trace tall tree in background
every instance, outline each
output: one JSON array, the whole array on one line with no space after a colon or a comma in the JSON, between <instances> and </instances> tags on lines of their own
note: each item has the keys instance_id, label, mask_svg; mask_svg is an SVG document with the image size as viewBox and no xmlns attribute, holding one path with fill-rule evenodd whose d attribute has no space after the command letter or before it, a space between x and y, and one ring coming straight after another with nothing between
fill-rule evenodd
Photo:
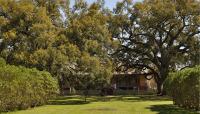
<instances>
[{"instance_id":1,"label":"tall tree in background","mask_svg":"<svg viewBox=\"0 0 200 114\"><path fill-rule=\"evenodd\" d=\"M111 21L111 25L110 29L113 33L113 37L118 39L121 43L121 47L119 49L115 54L117 56L117 60L121 62L120 65L132 68L148 69L149 73L146 74L154 74L154 77L157 83L158 94L163 95L163 90L162 85L169 73L174 67L178 66L178 63L185 64L185 63L180 62L180 57L187 59L187 64L193 65L189 63L194 62L199 52L199 47L197 46L200 41L200 2L196 0L175 0L146 0L143 2L132 5L130 0L125 0L122 2L117 4L115 11L115 15Z\"/></svg>"},{"instance_id":2,"label":"tall tree in background","mask_svg":"<svg viewBox=\"0 0 200 114\"><path fill-rule=\"evenodd\" d=\"M66 32L66 36L68 36L71 43L77 45L81 53L80 54L80 59L79 59L75 68L76 74L81 74L79 79L82 79L80 80L79 80L84 89L88 89L94 84L98 82L99 86L104 86L109 80L112 75L112 63L111 59L109 55L109 52L112 48L113 43L111 39L111 35L108 30L107 23L108 19L106 15L101 10L102 6L98 3L94 3L89 6L87 6L87 4L82 1L77 2L72 10L73 14L69 23L69 25Z\"/></svg>"}]
</instances>

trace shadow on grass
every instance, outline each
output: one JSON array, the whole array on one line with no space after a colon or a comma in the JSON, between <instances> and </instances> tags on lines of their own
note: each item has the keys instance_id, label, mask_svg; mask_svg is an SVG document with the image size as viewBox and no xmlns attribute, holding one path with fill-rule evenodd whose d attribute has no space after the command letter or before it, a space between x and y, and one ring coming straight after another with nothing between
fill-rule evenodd
<instances>
[{"instance_id":1,"label":"shadow on grass","mask_svg":"<svg viewBox=\"0 0 200 114\"><path fill-rule=\"evenodd\" d=\"M61 96L59 97L54 100L50 100L48 103L48 105L79 105L88 104L94 102L107 102L111 100L115 100L117 101L122 100L122 97L120 96L111 96L105 97L97 96L93 96L87 97L87 101L85 103L85 99L84 96Z\"/></svg>"},{"instance_id":2,"label":"shadow on grass","mask_svg":"<svg viewBox=\"0 0 200 114\"><path fill-rule=\"evenodd\" d=\"M54 100L50 100L49 103L49 105L77 105L88 104L94 102L107 102L114 101L131 102L135 102L133 101L137 102L150 101L170 101L170 99L166 97L161 97L149 95L133 96L122 95L118 96L90 96L87 98L87 102L83 101L85 100L83 96L78 96L78 95L76 96L61 96Z\"/></svg>"},{"instance_id":3,"label":"shadow on grass","mask_svg":"<svg viewBox=\"0 0 200 114\"><path fill-rule=\"evenodd\" d=\"M189 111L182 108L180 108L171 104L172 105L153 105L147 108L154 112L157 112L157 114L199 114L197 112L193 111Z\"/></svg>"},{"instance_id":4,"label":"shadow on grass","mask_svg":"<svg viewBox=\"0 0 200 114\"><path fill-rule=\"evenodd\" d=\"M84 102L86 101L76 100L70 100L64 101L60 100L62 101L58 100L52 100L54 101L49 101L48 105L80 105L87 104L91 103L88 101Z\"/></svg>"}]
</instances>

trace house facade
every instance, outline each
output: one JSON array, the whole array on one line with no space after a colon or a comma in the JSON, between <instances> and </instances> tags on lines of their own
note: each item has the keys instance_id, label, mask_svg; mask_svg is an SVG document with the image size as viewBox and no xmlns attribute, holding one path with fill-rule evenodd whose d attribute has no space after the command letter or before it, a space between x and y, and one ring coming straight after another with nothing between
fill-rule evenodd
<instances>
[{"instance_id":1,"label":"house facade","mask_svg":"<svg viewBox=\"0 0 200 114\"><path fill-rule=\"evenodd\" d=\"M145 75L134 73L115 73L113 76L112 80L111 78L111 83L114 89L118 90L122 89L120 90L141 90L145 91L150 90L156 90L156 84L154 78L153 78L149 80L148 81L145 77Z\"/></svg>"}]
</instances>

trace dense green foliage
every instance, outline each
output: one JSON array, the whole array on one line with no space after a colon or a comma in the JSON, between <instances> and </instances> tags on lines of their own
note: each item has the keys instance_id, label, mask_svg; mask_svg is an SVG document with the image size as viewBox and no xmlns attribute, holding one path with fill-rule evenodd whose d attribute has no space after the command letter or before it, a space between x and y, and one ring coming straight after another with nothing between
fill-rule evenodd
<instances>
[{"instance_id":1,"label":"dense green foliage","mask_svg":"<svg viewBox=\"0 0 200 114\"><path fill-rule=\"evenodd\" d=\"M58 87L57 80L56 80L47 72L43 71L39 71L35 69L29 69L20 66L18 67L10 65L6 65L5 61L2 60L4 59L0 59L0 111L6 111L20 109L26 109L30 107L36 107L34 106L42 105L47 102L50 98L55 97L56 94L58 94Z\"/></svg>"},{"instance_id":2,"label":"dense green foliage","mask_svg":"<svg viewBox=\"0 0 200 114\"><path fill-rule=\"evenodd\" d=\"M146 0L141 3L133 4L131 0L124 0L118 3L112 12L103 6L105 0L99 0L89 5L83 0L76 0L74 6L70 8L70 0L0 0L0 56L4 58L8 64L20 65L28 67L34 67L40 70L45 70L49 72L54 76L58 78L61 91L66 85L70 88L76 88L82 86L82 88L87 88L87 86L99 85L104 86L108 83L113 71L113 57L116 61L114 65L124 70L131 68L137 68L142 72L148 68L148 75L153 73L158 87L158 94L162 94L162 89L163 83L168 75L169 71L175 70L177 66L185 65L192 66L200 63L198 57L200 52L199 45L199 28L200 24L199 17L200 7L199 2L195 0L191 2L177 1L170 0L166 1L158 0ZM119 42L122 46L117 46ZM117 51L115 49L119 47Z\"/></svg>"},{"instance_id":3,"label":"dense green foliage","mask_svg":"<svg viewBox=\"0 0 200 114\"><path fill-rule=\"evenodd\" d=\"M167 94L170 95L173 99L174 103L182 107L195 109L198 110L200 109L200 103L199 99L200 89L199 90L200 86L199 84L200 82L200 66L197 66L197 67L185 69L184 70L173 73L171 73L165 82L165 86L167 91Z\"/></svg>"},{"instance_id":4,"label":"dense green foliage","mask_svg":"<svg viewBox=\"0 0 200 114\"><path fill-rule=\"evenodd\" d=\"M109 83L109 81L112 75L112 63L110 55L109 57L109 52L111 52L113 43L111 39L112 39L110 32L108 31L107 20L108 22L108 17L101 11L101 7L98 3L94 3L88 6L86 5L82 6L81 4L75 4L76 8L73 10L74 14L71 14L71 19L69 19L68 27L66 30L66 36L67 34L69 40L72 44L76 45L79 51L79 55L75 65L74 66L74 72L67 77L72 77L69 79L75 79L76 77L76 80L72 80L69 82L71 87L74 87L86 89L93 87L93 88L102 87Z\"/></svg>"},{"instance_id":5,"label":"dense green foliage","mask_svg":"<svg viewBox=\"0 0 200 114\"><path fill-rule=\"evenodd\" d=\"M67 0L63 4L62 0L0 0L0 56L4 58L8 64L20 65L28 67L34 67L40 70L45 70L49 72L59 80L60 89L62 90L63 86L66 86L70 88L75 88L76 85L84 87L90 85L92 83L97 81L104 85L109 82L109 79L112 75L112 62L109 53L111 53L112 45L113 44L111 35L108 30L107 23L108 19L106 14L101 9L101 1L90 5L88 5L82 0L77 0L73 8L69 8L69 1ZM67 19L62 18L64 14ZM60 14L62 10L63 15Z\"/></svg>"}]
</instances>

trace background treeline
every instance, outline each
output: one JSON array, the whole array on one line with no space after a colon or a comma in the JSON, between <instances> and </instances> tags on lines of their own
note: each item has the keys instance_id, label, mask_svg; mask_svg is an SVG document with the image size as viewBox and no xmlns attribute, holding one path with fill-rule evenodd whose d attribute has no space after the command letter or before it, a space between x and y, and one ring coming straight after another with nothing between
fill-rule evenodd
<instances>
[{"instance_id":1,"label":"background treeline","mask_svg":"<svg viewBox=\"0 0 200 114\"><path fill-rule=\"evenodd\" d=\"M0 111L7 111L21 109L26 109L28 108L37 106L42 105L48 101L51 98L55 97L59 92L57 81L57 80L52 77L48 72L43 71L39 71L34 68L35 69L30 69L20 66L18 67L14 66L5 64L7 63L2 59L0 57Z\"/></svg>"},{"instance_id":2,"label":"background treeline","mask_svg":"<svg viewBox=\"0 0 200 114\"><path fill-rule=\"evenodd\" d=\"M167 91L167 94L171 96L173 98L174 104L182 107L194 109L199 110L200 108L200 98L199 100L200 92L200 66L196 66L198 67L184 69L184 70L173 73L171 73L165 82L165 87Z\"/></svg>"}]
</instances>

